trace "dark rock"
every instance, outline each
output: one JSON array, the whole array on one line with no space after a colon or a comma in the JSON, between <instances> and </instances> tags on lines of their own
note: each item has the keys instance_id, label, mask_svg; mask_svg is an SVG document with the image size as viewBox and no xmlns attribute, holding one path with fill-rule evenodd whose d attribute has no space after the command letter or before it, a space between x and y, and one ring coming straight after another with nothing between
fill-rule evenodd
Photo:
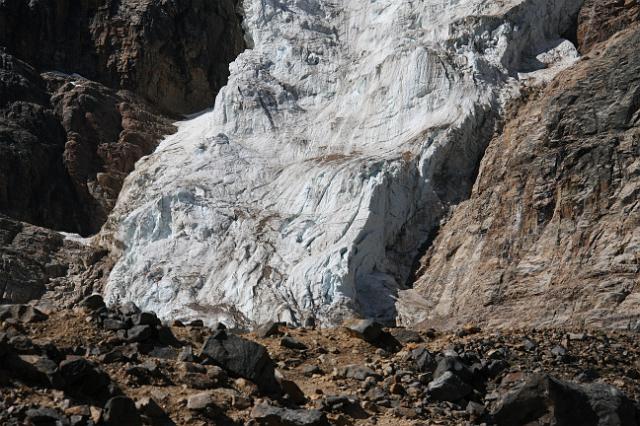
<instances>
[{"instance_id":1,"label":"dark rock","mask_svg":"<svg viewBox=\"0 0 640 426\"><path fill-rule=\"evenodd\" d=\"M193 320L188 323L188 326L193 327L204 327L204 323L203 320L199 319L195 319L197 320Z\"/></svg>"},{"instance_id":2,"label":"dark rock","mask_svg":"<svg viewBox=\"0 0 640 426\"><path fill-rule=\"evenodd\" d=\"M290 380L284 379L278 380L282 390L282 393L286 399L292 402L297 405L302 405L306 403L307 399L304 393L296 383Z\"/></svg>"},{"instance_id":3,"label":"dark rock","mask_svg":"<svg viewBox=\"0 0 640 426\"><path fill-rule=\"evenodd\" d=\"M49 358L40 356L24 356L26 357L21 357L24 361L29 363L33 368L33 369L46 378L46 380L51 387L57 388L61 388L64 386L64 382L58 368L58 364Z\"/></svg>"},{"instance_id":4,"label":"dark rock","mask_svg":"<svg viewBox=\"0 0 640 426\"><path fill-rule=\"evenodd\" d=\"M434 379L438 378L446 372L453 372L465 382L472 382L474 378L474 374L472 370L462 361L460 357L456 356L445 356L439 360L436 368L433 374Z\"/></svg>"},{"instance_id":5,"label":"dark rock","mask_svg":"<svg viewBox=\"0 0 640 426\"><path fill-rule=\"evenodd\" d=\"M218 90L225 84L229 72L228 65L244 47L241 19L237 15L235 2L230 0L211 2L204 0L193 1L188 4L142 0L134 3L118 2L104 8L102 3L34 0L29 2L0 2L0 45L5 46L9 52L39 68L59 70L66 73L78 73L85 77L108 85L114 89L126 89L158 105L164 110L179 114L195 112L212 105Z\"/></svg>"},{"instance_id":6,"label":"dark rock","mask_svg":"<svg viewBox=\"0 0 640 426\"><path fill-rule=\"evenodd\" d=\"M308 348L305 344L290 336L286 336L281 339L280 344L283 347L296 350L307 350Z\"/></svg>"},{"instance_id":7,"label":"dark rock","mask_svg":"<svg viewBox=\"0 0 640 426\"><path fill-rule=\"evenodd\" d=\"M577 43L580 53L584 54L591 50L596 44L606 41L616 33L631 26L640 20L640 3L633 0L629 1L611 0L586 0L582 6L579 13L576 32Z\"/></svg>"},{"instance_id":8,"label":"dark rock","mask_svg":"<svg viewBox=\"0 0 640 426\"><path fill-rule=\"evenodd\" d=\"M28 323L44 321L48 319L48 316L39 310L29 305L0 305L0 321L4 321L8 319L12 319L21 322Z\"/></svg>"},{"instance_id":9,"label":"dark rock","mask_svg":"<svg viewBox=\"0 0 640 426\"><path fill-rule=\"evenodd\" d=\"M411 351L410 355L414 362L417 370L423 372L433 372L437 365L436 359L426 348L422 347L423 348L417 348Z\"/></svg>"},{"instance_id":10,"label":"dark rock","mask_svg":"<svg viewBox=\"0 0 640 426\"><path fill-rule=\"evenodd\" d=\"M255 333L258 338L264 338L281 335L285 334L281 331L281 327L285 324L278 322L268 322L256 328Z\"/></svg>"},{"instance_id":11,"label":"dark rock","mask_svg":"<svg viewBox=\"0 0 640 426\"><path fill-rule=\"evenodd\" d=\"M126 329L126 323L122 321L114 319L107 318L102 321L102 325L106 330L110 330L114 331Z\"/></svg>"},{"instance_id":12,"label":"dark rock","mask_svg":"<svg viewBox=\"0 0 640 426\"><path fill-rule=\"evenodd\" d=\"M428 388L429 392L433 399L443 401L449 401L454 402L468 396L473 390L471 386L466 383L459 377L450 371L446 371L438 377L429 383Z\"/></svg>"},{"instance_id":13,"label":"dark rock","mask_svg":"<svg viewBox=\"0 0 640 426\"><path fill-rule=\"evenodd\" d=\"M329 424L325 414L318 410L306 410L302 409L296 410L277 407L264 403L255 405L251 412L251 416L259 425L274 426L328 426Z\"/></svg>"},{"instance_id":14,"label":"dark rock","mask_svg":"<svg viewBox=\"0 0 640 426\"><path fill-rule=\"evenodd\" d=\"M350 365L339 367L335 370L336 377L341 378L350 378L362 381L369 377L373 377L377 380L381 380L381 376L369 367L354 364Z\"/></svg>"},{"instance_id":15,"label":"dark rock","mask_svg":"<svg viewBox=\"0 0 640 426\"><path fill-rule=\"evenodd\" d=\"M579 385L574 383L561 381L546 375L534 375L522 383L515 389L501 396L492 413L495 421L499 426L522 425L542 419L546 422L560 426L581 425L637 425L639 420L635 405L621 392L613 386L602 384Z\"/></svg>"},{"instance_id":16,"label":"dark rock","mask_svg":"<svg viewBox=\"0 0 640 426\"><path fill-rule=\"evenodd\" d=\"M125 396L117 396L108 400L103 411L103 421L106 426L142 426L142 421L133 400Z\"/></svg>"},{"instance_id":17,"label":"dark rock","mask_svg":"<svg viewBox=\"0 0 640 426\"><path fill-rule=\"evenodd\" d=\"M504 360L491 360L482 368L482 372L486 377L490 378L494 378L509 367L509 363Z\"/></svg>"},{"instance_id":18,"label":"dark rock","mask_svg":"<svg viewBox=\"0 0 640 426\"><path fill-rule=\"evenodd\" d=\"M124 363L130 361L130 358L123 353L121 349L116 348L104 354L99 356L99 361L106 364L117 363L115 362Z\"/></svg>"},{"instance_id":19,"label":"dark rock","mask_svg":"<svg viewBox=\"0 0 640 426\"><path fill-rule=\"evenodd\" d=\"M127 342L143 342L148 340L152 338L156 333L155 329L148 325L137 325L139 326L134 326L127 330Z\"/></svg>"},{"instance_id":20,"label":"dark rock","mask_svg":"<svg viewBox=\"0 0 640 426\"><path fill-rule=\"evenodd\" d=\"M206 356L214 363L227 370L230 374L248 379L254 382L263 392L272 393L280 391L275 376L275 366L267 351L262 345L219 330L216 334L207 339L202 350L202 356Z\"/></svg>"},{"instance_id":21,"label":"dark rock","mask_svg":"<svg viewBox=\"0 0 640 426\"><path fill-rule=\"evenodd\" d=\"M99 294L93 294L83 299L80 303L80 307L81 306L91 311L96 311L106 307L103 297Z\"/></svg>"},{"instance_id":22,"label":"dark rock","mask_svg":"<svg viewBox=\"0 0 640 426\"><path fill-rule=\"evenodd\" d=\"M26 417L30 423L34 426L65 426L69 425L68 420L62 415L53 409L49 408L38 408L34 409L30 409L26 411Z\"/></svg>"},{"instance_id":23,"label":"dark rock","mask_svg":"<svg viewBox=\"0 0 640 426\"><path fill-rule=\"evenodd\" d=\"M320 409L323 411L335 413L343 413L348 415L353 418L365 418L369 416L361 407L358 399L356 398L345 395L335 395L333 396L327 396L320 401Z\"/></svg>"},{"instance_id":24,"label":"dark rock","mask_svg":"<svg viewBox=\"0 0 640 426\"><path fill-rule=\"evenodd\" d=\"M151 312L141 312L141 313L133 315L132 320L134 326L147 325L154 327L161 324L160 320L157 317L155 313Z\"/></svg>"},{"instance_id":25,"label":"dark rock","mask_svg":"<svg viewBox=\"0 0 640 426\"><path fill-rule=\"evenodd\" d=\"M171 424L166 420L170 420L162 408L157 404L155 400L149 397L143 397L136 402L136 407L138 412L152 419L157 420L164 420L164 424ZM152 422L153 425L159 422Z\"/></svg>"},{"instance_id":26,"label":"dark rock","mask_svg":"<svg viewBox=\"0 0 640 426\"><path fill-rule=\"evenodd\" d=\"M85 395L94 396L103 394L107 392L111 382L108 376L101 370L92 363L84 358L78 357L71 357L59 363L59 370L65 382L65 387L69 392L80 395Z\"/></svg>"},{"instance_id":27,"label":"dark rock","mask_svg":"<svg viewBox=\"0 0 640 426\"><path fill-rule=\"evenodd\" d=\"M378 323L370 319L368 320L353 320L345 323L345 328L350 335L361 339L375 346L394 352L400 349L402 345L389 333L383 330L382 326Z\"/></svg>"},{"instance_id":28,"label":"dark rock","mask_svg":"<svg viewBox=\"0 0 640 426\"><path fill-rule=\"evenodd\" d=\"M424 341L421 336L417 331L404 328L391 328L390 333L393 337L401 343L405 345L409 343L420 343Z\"/></svg>"}]
</instances>

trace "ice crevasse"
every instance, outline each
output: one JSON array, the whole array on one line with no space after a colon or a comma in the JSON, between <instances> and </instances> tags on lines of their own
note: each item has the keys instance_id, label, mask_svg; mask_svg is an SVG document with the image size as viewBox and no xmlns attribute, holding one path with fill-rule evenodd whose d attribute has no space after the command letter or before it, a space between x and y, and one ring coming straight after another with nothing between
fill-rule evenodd
<instances>
[{"instance_id":1,"label":"ice crevasse","mask_svg":"<svg viewBox=\"0 0 640 426\"><path fill-rule=\"evenodd\" d=\"M325 326L340 323L346 316L359 315L391 323L396 318L396 301L410 281L413 264L449 206L467 197L483 152L509 101L519 97L523 87L543 83L579 57L569 37L581 0L243 0L244 24L249 48L230 65L231 75L212 109L179 124L179 131L165 139L154 153L142 159L126 181L118 202L100 236L118 257L104 290L108 303L129 300L166 318L198 318L239 326L273 320L301 323L311 317Z\"/></svg>"}]
</instances>

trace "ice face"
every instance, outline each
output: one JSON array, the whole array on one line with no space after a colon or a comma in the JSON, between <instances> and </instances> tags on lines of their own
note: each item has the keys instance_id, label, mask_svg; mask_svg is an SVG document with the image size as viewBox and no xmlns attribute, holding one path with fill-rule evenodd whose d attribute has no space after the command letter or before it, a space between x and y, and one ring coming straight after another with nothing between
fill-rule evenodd
<instances>
[{"instance_id":1,"label":"ice face","mask_svg":"<svg viewBox=\"0 0 640 426\"><path fill-rule=\"evenodd\" d=\"M424 1L370 0L244 0L246 36L251 46L230 65L231 77L217 98L215 108L180 124L178 132L164 140L155 153L141 160L126 182L116 207L101 235L119 256L105 289L108 302L131 300L165 318L201 318L239 326L274 319L298 323L311 316L327 326L355 313L385 321L394 321L396 292L405 286L417 255L449 205L465 197L472 185L475 169L507 101L519 95L521 85L541 82L577 57L575 47L560 37L570 26L580 4L580 0Z\"/></svg>"}]
</instances>

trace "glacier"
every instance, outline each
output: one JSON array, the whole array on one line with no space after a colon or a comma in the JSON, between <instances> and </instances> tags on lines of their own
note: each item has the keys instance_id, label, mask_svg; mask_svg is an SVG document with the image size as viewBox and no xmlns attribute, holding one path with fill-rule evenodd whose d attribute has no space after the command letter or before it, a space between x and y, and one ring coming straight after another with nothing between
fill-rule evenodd
<instances>
[{"instance_id":1,"label":"glacier","mask_svg":"<svg viewBox=\"0 0 640 426\"><path fill-rule=\"evenodd\" d=\"M409 285L415 260L450 206L468 196L483 151L509 105L528 88L541 84L580 57L569 38L581 0L244 0L242 7L248 48L230 66L231 75L212 109L179 123L179 131L164 140L154 153L140 160L126 181L113 212L98 237L117 256L104 291L108 304L130 300L164 318L199 319L241 327L274 319L299 324L311 319L322 325L334 325L353 315L394 322L398 292Z\"/></svg>"}]
</instances>

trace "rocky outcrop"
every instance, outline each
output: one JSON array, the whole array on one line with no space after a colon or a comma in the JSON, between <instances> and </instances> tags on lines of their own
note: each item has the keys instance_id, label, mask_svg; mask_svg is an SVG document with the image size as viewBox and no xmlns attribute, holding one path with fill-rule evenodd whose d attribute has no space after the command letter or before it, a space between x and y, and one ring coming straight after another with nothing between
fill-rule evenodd
<instances>
[{"instance_id":1,"label":"rocky outcrop","mask_svg":"<svg viewBox=\"0 0 640 426\"><path fill-rule=\"evenodd\" d=\"M499 326L545 326L563 324L583 324L603 327L640 328L640 292L638 286L640 267L640 208L638 201L640 182L640 58L637 54L640 30L636 25L615 37L556 78L544 91L520 108L501 134L491 142L484 157L471 198L457 206L424 257L414 289L405 292L400 299L401 319L407 323L441 324L450 327L465 321L487 322Z\"/></svg>"},{"instance_id":2,"label":"rocky outcrop","mask_svg":"<svg viewBox=\"0 0 640 426\"><path fill-rule=\"evenodd\" d=\"M51 108L45 82L33 67L5 53L0 53L0 212L15 218L43 226L70 231L81 230L83 221L79 209L78 200L71 186L71 181L64 168L62 160L66 137L65 131Z\"/></svg>"},{"instance_id":3,"label":"rocky outcrop","mask_svg":"<svg viewBox=\"0 0 640 426\"><path fill-rule=\"evenodd\" d=\"M91 246L84 241L66 238L57 232L16 221L0 214L0 303L25 303L31 300L42 298L56 303L59 307L71 305L91 292L93 288L99 289L110 267L109 258L104 251ZM47 290L52 290L46 294Z\"/></svg>"},{"instance_id":4,"label":"rocky outcrop","mask_svg":"<svg viewBox=\"0 0 640 426\"><path fill-rule=\"evenodd\" d=\"M53 2L46 0L8 0L0 3L0 46L6 46L9 52L39 69L61 71L69 74L76 73L114 89L128 89L167 111L175 113L191 113L211 106L219 88L225 83L228 75L228 64L245 48L235 0L208 1L204 0L167 1L151 0L65 0Z\"/></svg>"},{"instance_id":5,"label":"rocky outcrop","mask_svg":"<svg viewBox=\"0 0 640 426\"><path fill-rule=\"evenodd\" d=\"M175 2L144 0L114 1L110 0L46 1L8 0L0 3L0 199L0 212L35 225L87 235L98 231L115 203L124 179L139 158L153 151L161 137L174 131L169 115L194 112L210 106L228 74L228 65L245 46L234 0L215 1L194 0Z\"/></svg>"},{"instance_id":6,"label":"rocky outcrop","mask_svg":"<svg viewBox=\"0 0 640 426\"><path fill-rule=\"evenodd\" d=\"M595 44L606 41L613 35L618 32L627 28L634 23L640 22L640 3L636 0L586 0L579 13L577 23L577 42L581 53L586 53L592 49Z\"/></svg>"},{"instance_id":7,"label":"rocky outcrop","mask_svg":"<svg viewBox=\"0 0 640 426\"><path fill-rule=\"evenodd\" d=\"M130 93L126 91L115 92L100 84L87 80L47 73L44 77L49 85L52 94L51 101L55 115L60 121L66 135L63 157L63 162L70 179L79 204L78 210L86 220L85 233L94 233L99 230L114 205L125 178L134 168L135 162L143 156L152 152L162 137L175 131L170 119L164 117L157 110Z\"/></svg>"},{"instance_id":8,"label":"rocky outcrop","mask_svg":"<svg viewBox=\"0 0 640 426\"><path fill-rule=\"evenodd\" d=\"M170 120L161 115L153 108L126 91L114 91L100 84L76 77L51 73L39 75L33 67L6 53L1 53L0 62L0 212L19 220L54 229L85 234L95 233L104 222L116 199L125 176L133 169L136 161L153 150L162 136L175 130Z\"/></svg>"}]
</instances>

